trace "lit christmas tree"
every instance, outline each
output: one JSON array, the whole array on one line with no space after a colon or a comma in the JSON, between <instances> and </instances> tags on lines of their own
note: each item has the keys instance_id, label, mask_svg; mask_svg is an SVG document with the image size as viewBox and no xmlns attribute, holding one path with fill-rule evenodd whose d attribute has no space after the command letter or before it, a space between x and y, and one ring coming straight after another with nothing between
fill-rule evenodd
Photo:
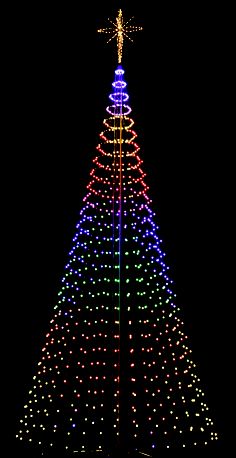
<instances>
[{"instance_id":1,"label":"lit christmas tree","mask_svg":"<svg viewBox=\"0 0 236 458\"><path fill-rule=\"evenodd\" d=\"M165 262L154 214L152 210L135 133L122 65L123 40L131 33L142 29L123 21L121 9L115 22L111 21L111 28L98 30L109 35L109 40L117 38L118 63L100 138L80 216L61 286L42 350L17 436L19 440L41 451L60 449L66 452L108 452L115 449L135 450L153 457L159 448L192 448L207 447L216 442L217 437L185 332L180 310L176 305L172 281L168 275L168 267Z\"/></svg>"}]
</instances>

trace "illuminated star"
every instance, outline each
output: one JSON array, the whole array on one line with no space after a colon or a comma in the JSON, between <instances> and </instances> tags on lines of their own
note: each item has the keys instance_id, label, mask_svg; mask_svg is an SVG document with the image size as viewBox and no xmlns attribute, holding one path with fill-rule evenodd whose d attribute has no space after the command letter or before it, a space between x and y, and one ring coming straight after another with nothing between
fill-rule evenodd
<instances>
[{"instance_id":1,"label":"illuminated star","mask_svg":"<svg viewBox=\"0 0 236 458\"><path fill-rule=\"evenodd\" d=\"M106 33L112 35L108 40L107 43L109 43L112 39L116 38L117 40L118 62L119 63L121 63L122 58L123 44L124 38L128 38L129 40L133 42L133 41L129 36L128 34L141 30L144 28L131 25L129 25L130 22L133 18L130 19L126 22L123 21L122 10L120 9L116 18L116 22L114 22L109 19L108 18L109 21L112 25L112 27L108 27L104 29L99 29L98 32L102 33Z\"/></svg>"}]
</instances>

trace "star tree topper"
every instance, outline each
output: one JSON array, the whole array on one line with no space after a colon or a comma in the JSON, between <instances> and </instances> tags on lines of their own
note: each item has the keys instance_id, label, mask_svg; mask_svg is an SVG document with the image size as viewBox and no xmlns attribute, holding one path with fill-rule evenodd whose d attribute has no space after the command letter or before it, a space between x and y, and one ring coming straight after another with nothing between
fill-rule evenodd
<instances>
[{"instance_id":1,"label":"star tree topper","mask_svg":"<svg viewBox=\"0 0 236 458\"><path fill-rule=\"evenodd\" d=\"M123 44L124 38L128 38L129 40L133 42L133 41L128 34L142 30L144 28L136 26L130 25L129 26L130 21L134 18L129 19L127 22L124 22L122 14L122 10L120 9L116 18L116 22L114 22L109 19L108 18L109 21L112 25L112 27L108 27L103 29L99 29L98 32L101 33L105 33L111 35L107 42L108 44L112 39L116 38L117 40L118 62L120 65L122 58Z\"/></svg>"}]
</instances>

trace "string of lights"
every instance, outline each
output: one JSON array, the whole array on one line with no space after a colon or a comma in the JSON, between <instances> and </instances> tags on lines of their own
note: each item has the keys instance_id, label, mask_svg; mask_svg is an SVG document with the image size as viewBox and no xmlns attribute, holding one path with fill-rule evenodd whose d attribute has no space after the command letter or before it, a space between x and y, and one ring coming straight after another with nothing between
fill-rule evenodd
<instances>
[{"instance_id":1,"label":"string of lights","mask_svg":"<svg viewBox=\"0 0 236 458\"><path fill-rule=\"evenodd\" d=\"M122 16L120 11L117 18L118 50L118 63L107 109L107 116L104 120L85 197L60 288L33 381L20 423L17 439L37 447L43 451L60 445L65 451L74 452L108 451L121 443L131 449L141 451L150 455L160 448L172 448L205 447L218 439L193 358L172 281L169 276L155 215L149 196L135 131L123 69L120 63L123 43L120 33L128 30L121 20Z\"/></svg>"}]
</instances>

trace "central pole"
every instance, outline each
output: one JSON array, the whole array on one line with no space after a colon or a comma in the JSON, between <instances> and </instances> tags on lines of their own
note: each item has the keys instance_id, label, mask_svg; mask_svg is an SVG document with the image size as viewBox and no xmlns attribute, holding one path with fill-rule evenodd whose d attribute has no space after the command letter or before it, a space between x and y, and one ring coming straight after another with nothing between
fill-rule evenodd
<instances>
[{"instance_id":1,"label":"central pole","mask_svg":"<svg viewBox=\"0 0 236 458\"><path fill-rule=\"evenodd\" d=\"M120 9L114 22L109 19L110 27L96 30L100 33L108 34L109 38L107 43L116 38L117 43L118 63L120 68L115 72L118 77L118 86L116 78L115 87L115 94L110 98L115 102L112 106L112 114L114 117L114 147L113 151L114 167L113 196L113 251L114 267L117 268L116 259L116 236L118 231L118 254L119 258L118 289L118 309L119 331L118 379L118 389L116 393L118 400L117 406L118 414L117 418L119 431L118 435L119 439L120 457L123 450L125 451L128 443L127 439L128 435L129 418L128 411L128 358L127 354L128 350L128 315L126 307L126 294L125 289L126 285L125 276L124 253L124 214L123 205L124 201L123 194L123 180L125 176L126 161L124 143L122 136L124 117L131 111L127 111L127 106L123 107L123 89L127 84L123 84L122 75L124 72L121 68L124 38L133 41L129 35L142 29L142 27L135 26L130 23L132 18L127 21L123 18L122 10ZM114 270L114 279L117 280L116 274L117 270ZM117 173L117 166L119 163L119 176ZM114 284L114 291L116 291L116 284ZM117 152L117 144L119 144L119 149ZM124 99L127 100L127 93ZM118 219L117 216L117 208L118 210ZM115 307L117 303L115 300Z\"/></svg>"},{"instance_id":2,"label":"central pole","mask_svg":"<svg viewBox=\"0 0 236 458\"><path fill-rule=\"evenodd\" d=\"M123 201L124 203L123 194L123 178L125 162L123 143L123 121L124 117L123 110L123 92L121 89L119 96L119 128L118 130L119 134L118 138L119 144L119 217L118 221L119 227L119 304L119 446L120 452L125 452L127 444L128 403L127 390L127 330L127 312L125 306L125 298L124 257L124 220Z\"/></svg>"}]
</instances>

